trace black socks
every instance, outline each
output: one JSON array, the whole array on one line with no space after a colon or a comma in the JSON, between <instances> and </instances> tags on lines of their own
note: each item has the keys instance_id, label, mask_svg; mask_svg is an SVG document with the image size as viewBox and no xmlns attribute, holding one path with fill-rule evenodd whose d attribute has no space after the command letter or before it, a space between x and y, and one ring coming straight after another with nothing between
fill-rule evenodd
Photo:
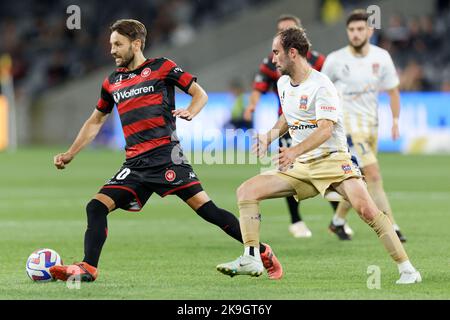
<instances>
[{"instance_id":1,"label":"black socks","mask_svg":"<svg viewBox=\"0 0 450 320\"><path fill-rule=\"evenodd\" d=\"M87 215L87 229L85 233L84 250L85 256L83 261L95 267L97 267L101 251L107 236L108 231L107 226L107 216L109 212L108 208L101 202L99 200L93 199L88 203L86 207Z\"/></svg>"}]
</instances>

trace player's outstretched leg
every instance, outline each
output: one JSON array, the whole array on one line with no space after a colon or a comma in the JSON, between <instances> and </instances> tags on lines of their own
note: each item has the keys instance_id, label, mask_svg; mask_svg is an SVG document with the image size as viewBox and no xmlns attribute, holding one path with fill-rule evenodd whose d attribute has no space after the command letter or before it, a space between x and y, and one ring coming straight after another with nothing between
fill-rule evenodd
<instances>
[{"instance_id":1,"label":"player's outstretched leg","mask_svg":"<svg viewBox=\"0 0 450 320\"><path fill-rule=\"evenodd\" d=\"M102 202L96 199L92 199L86 207L87 217L88 222L85 234L84 249L85 247L85 256L82 262L71 265L55 266L50 268L50 272L53 278L59 280L66 281L70 278L88 282L95 281L98 274L97 267L101 251L107 237L107 217L109 210L107 206Z\"/></svg>"},{"instance_id":2,"label":"player's outstretched leg","mask_svg":"<svg viewBox=\"0 0 450 320\"><path fill-rule=\"evenodd\" d=\"M400 240L395 232L391 222L387 215L379 210L370 196L361 179L351 178L340 183L336 188L341 194L346 195L352 206L356 210L360 216L376 233L383 244L386 250L392 258L397 264L400 275L400 279L395 283L400 284L408 284L417 283L422 281L420 274L412 265Z\"/></svg>"},{"instance_id":3,"label":"player's outstretched leg","mask_svg":"<svg viewBox=\"0 0 450 320\"><path fill-rule=\"evenodd\" d=\"M270 197L273 198L292 196L295 192L292 186L284 180L274 175L259 175L248 180L241 185L237 190L237 194L240 216L239 218L244 247L244 254L236 260L218 265L217 270L225 274L233 276L236 275L244 275L259 276L264 262L264 266L272 266L268 271L270 279L280 279L283 274L283 270L278 260L274 255L270 246L266 246L266 250L269 254L265 257L273 257L269 260L264 261L264 255L260 255L259 248L259 233L261 216L259 208L259 201Z\"/></svg>"},{"instance_id":4,"label":"player's outstretched leg","mask_svg":"<svg viewBox=\"0 0 450 320\"><path fill-rule=\"evenodd\" d=\"M303 220L302 220L299 208L301 204L292 196L286 198L291 219L291 224L288 229L291 234L296 238L308 238L312 236L312 233Z\"/></svg>"},{"instance_id":5,"label":"player's outstretched leg","mask_svg":"<svg viewBox=\"0 0 450 320\"><path fill-rule=\"evenodd\" d=\"M371 180L373 181L368 180L367 183L368 190L375 203L378 207L382 211L387 214L393 225L393 227L401 242L406 242L406 237L402 233L394 218L390 204L386 194L383 187L383 183L380 176L380 179Z\"/></svg>"},{"instance_id":6,"label":"player's outstretched leg","mask_svg":"<svg viewBox=\"0 0 450 320\"><path fill-rule=\"evenodd\" d=\"M220 264L216 267L218 271L231 276L240 275L260 276L264 269L259 250L259 236L260 218L258 201L254 200L238 201L238 203L240 214L240 221L241 231L243 235L244 243L244 254L231 262Z\"/></svg>"},{"instance_id":7,"label":"player's outstretched leg","mask_svg":"<svg viewBox=\"0 0 450 320\"><path fill-rule=\"evenodd\" d=\"M224 209L217 207L213 201L209 199L206 192L202 191L191 197L180 194L176 194L181 198L193 209L195 210L197 214L205 220L217 226L230 236L241 243L243 243L242 235L239 220L230 212ZM270 279L279 279L282 275L282 267L270 246L259 242L258 251L263 265L267 272Z\"/></svg>"}]
</instances>

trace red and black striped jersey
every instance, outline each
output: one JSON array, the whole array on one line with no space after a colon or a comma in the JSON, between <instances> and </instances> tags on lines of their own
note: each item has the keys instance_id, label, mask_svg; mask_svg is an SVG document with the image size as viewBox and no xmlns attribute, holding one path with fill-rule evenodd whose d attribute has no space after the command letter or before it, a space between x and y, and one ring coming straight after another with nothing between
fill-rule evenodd
<instances>
[{"instance_id":1,"label":"red and black striped jersey","mask_svg":"<svg viewBox=\"0 0 450 320\"><path fill-rule=\"evenodd\" d=\"M253 89L260 91L262 93L267 93L270 89L274 90L278 98L277 87L277 82L281 75L281 74L272 61L273 53L272 53L267 57L266 57L260 65L259 70L255 77L253 84ZM325 60L325 55L322 54L316 51L308 51L306 57L308 62L315 70L319 71L321 70ZM281 104L279 104L279 114L282 114L281 108Z\"/></svg>"},{"instance_id":2,"label":"red and black striped jersey","mask_svg":"<svg viewBox=\"0 0 450 320\"><path fill-rule=\"evenodd\" d=\"M175 108L175 86L187 93L191 85L197 78L184 71L168 58L160 58L148 59L136 69L131 71L125 68L119 68L103 81L100 98L96 107L100 112L110 113L115 105L119 114L126 143L126 158L128 159L155 151L169 154L175 144L180 143L175 133L176 125L172 112ZM155 166L160 162L156 158L162 157L155 157Z\"/></svg>"}]
</instances>

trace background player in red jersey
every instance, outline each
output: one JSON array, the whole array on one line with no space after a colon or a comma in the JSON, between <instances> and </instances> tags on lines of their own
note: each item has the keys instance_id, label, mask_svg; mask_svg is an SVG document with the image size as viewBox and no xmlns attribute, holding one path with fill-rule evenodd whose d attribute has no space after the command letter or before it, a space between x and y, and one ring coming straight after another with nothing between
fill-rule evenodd
<instances>
[{"instance_id":1,"label":"background player in red jersey","mask_svg":"<svg viewBox=\"0 0 450 320\"><path fill-rule=\"evenodd\" d=\"M277 82L281 75L272 61L273 57L272 51L263 61L260 65L259 70L253 83L253 88L249 100L249 104L246 109L244 114L244 118L247 122L252 120L252 115L262 95L273 89L278 99L277 88ZM299 208L299 204L294 197L286 197L291 219L291 224L289 230L295 238L307 238L313 235L302 219ZM290 28L297 27L301 27L301 22L298 17L291 15L281 15L277 22L277 32ZM309 50L306 58L308 62L315 70L320 71L325 60L325 56L317 51ZM286 135L279 139L280 147L290 147L292 143L288 132ZM278 116L282 113L281 106L279 102ZM333 209L336 209L338 202L332 202Z\"/></svg>"},{"instance_id":2,"label":"background player in red jersey","mask_svg":"<svg viewBox=\"0 0 450 320\"><path fill-rule=\"evenodd\" d=\"M154 192L163 197L174 193L184 201L205 220L218 226L231 236L242 243L242 237L238 219L228 211L217 207L203 190L199 181L191 166L183 155L176 133L175 117L190 121L201 111L208 99L207 95L191 74L185 72L172 61L166 58L146 59L143 54L147 32L145 26L137 20L123 19L115 22L110 29L111 53L118 68L102 83L101 96L93 113L83 125L74 142L67 152L54 156L54 165L59 169L64 169L73 159L78 152L95 138L113 107L117 106L126 142L126 160L120 169L100 190L86 206L88 224L84 241L84 260L73 265L51 267L50 272L54 278L65 281L72 276L79 276L81 281L94 281L97 277L97 267L101 251L107 236L107 214L117 208L133 211L139 211ZM271 279L279 279L282 275L282 268L269 246L261 243L261 257ZM191 104L185 109L175 109L175 86L192 96Z\"/></svg>"}]
</instances>

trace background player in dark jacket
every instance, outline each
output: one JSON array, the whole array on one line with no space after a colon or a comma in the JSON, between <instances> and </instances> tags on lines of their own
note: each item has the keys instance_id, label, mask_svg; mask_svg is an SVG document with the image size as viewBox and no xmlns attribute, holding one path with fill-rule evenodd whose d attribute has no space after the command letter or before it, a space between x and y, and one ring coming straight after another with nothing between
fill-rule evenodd
<instances>
[{"instance_id":1,"label":"background player in dark jacket","mask_svg":"<svg viewBox=\"0 0 450 320\"><path fill-rule=\"evenodd\" d=\"M255 77L253 84L253 89L250 96L248 105L244 114L245 121L251 121L253 113L260 99L261 95L273 90L278 98L277 87L277 82L281 75L272 61L273 53L271 53L263 61L260 65L259 70ZM302 220L299 208L299 204L294 197L286 197L291 219L291 224L288 229L294 237L301 238L311 237L312 233ZM277 32L294 27L301 27L301 22L298 17L291 15L281 15L277 22ZM325 60L325 56L316 51L311 50L307 52L307 61L315 70L320 71ZM280 147L291 147L291 138L287 132L286 135L279 139ZM282 113L280 102L278 108L278 116ZM337 203L332 203L334 210L337 206Z\"/></svg>"},{"instance_id":2,"label":"background player in dark jacket","mask_svg":"<svg viewBox=\"0 0 450 320\"><path fill-rule=\"evenodd\" d=\"M184 71L172 61L166 58L146 59L143 54L147 32L143 24L136 20L127 19L116 21L111 27L111 53L118 68L103 81L100 98L95 110L83 126L69 150L54 157L54 164L59 169L64 169L73 159L78 152L95 138L113 107L117 106L126 142L126 161L114 176L103 186L86 207L88 224L84 241L84 260L73 265L51 267L50 272L54 278L66 281L72 276L78 276L81 281L94 281L97 276L97 267L101 251L107 236L107 214L117 208L133 211L139 211L154 192L162 197L172 194L176 195L184 201L204 219L218 226L235 239L242 242L242 237L238 219L233 214L216 206L204 191L194 171L183 155L176 133L176 117L189 121L199 113L206 103L208 98L205 92L196 82L196 78ZM281 266L268 245L261 244L261 257L265 264L270 278L280 278L282 274ZM175 86L192 96L191 104L185 109L175 109Z\"/></svg>"}]
</instances>

